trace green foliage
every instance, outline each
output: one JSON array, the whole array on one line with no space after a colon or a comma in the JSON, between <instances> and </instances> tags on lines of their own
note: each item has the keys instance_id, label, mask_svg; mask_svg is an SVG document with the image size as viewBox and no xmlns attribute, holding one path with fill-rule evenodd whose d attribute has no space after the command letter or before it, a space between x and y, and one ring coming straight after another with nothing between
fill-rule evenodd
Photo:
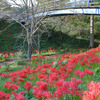
<instances>
[{"instance_id":1,"label":"green foliage","mask_svg":"<svg viewBox=\"0 0 100 100\"><path fill-rule=\"evenodd\" d=\"M18 38L18 37L20 34L22 29L20 25L15 22L9 23L4 20L1 20L0 23L0 29L1 31L4 30L0 35L0 44L1 42L0 47L0 51L8 51L17 50L21 48L20 45L21 45L23 41L23 37ZM11 24L14 23L12 26L8 27L10 24Z\"/></svg>"},{"instance_id":2,"label":"green foliage","mask_svg":"<svg viewBox=\"0 0 100 100\"><path fill-rule=\"evenodd\" d=\"M10 65L5 64L4 66L0 68L0 73L3 72L7 71L8 69L9 71Z\"/></svg>"},{"instance_id":3,"label":"green foliage","mask_svg":"<svg viewBox=\"0 0 100 100\"><path fill-rule=\"evenodd\" d=\"M98 37L100 33L100 26L99 28L100 24L100 21L99 21L95 23L95 36L97 36Z\"/></svg>"},{"instance_id":4,"label":"green foliage","mask_svg":"<svg viewBox=\"0 0 100 100\"><path fill-rule=\"evenodd\" d=\"M42 36L40 46L40 50L43 49L55 48L60 49L66 49L69 53L69 47L70 49L83 48L88 48L89 46L90 28L90 17L88 14L87 16L85 15L82 16L78 15L70 15L65 17L58 17L51 19L53 18L48 19L44 19L47 21L54 20L58 19L59 21L57 22L47 23L48 33L44 33ZM14 22L11 22L15 24L5 30L1 35L0 33L0 43L1 43L0 47L0 51L4 51L19 50L21 49L25 51L27 50L27 44L26 40L23 44L24 38L25 40L26 35L23 29L23 33L24 32L22 36L20 36L22 29L20 25ZM100 18L99 16L95 16L95 42L95 47L100 43L99 34L100 29L99 26ZM2 30L6 28L7 26L11 24L3 20L0 22L0 30ZM60 23L62 24L61 29L62 27L62 32L60 32L59 27ZM26 54L22 54L21 56L26 57ZM37 49L34 45L33 48L34 50ZM57 25L54 29L55 24L57 24ZM63 21L60 19L64 19ZM96 43L97 42L99 43Z\"/></svg>"}]
</instances>

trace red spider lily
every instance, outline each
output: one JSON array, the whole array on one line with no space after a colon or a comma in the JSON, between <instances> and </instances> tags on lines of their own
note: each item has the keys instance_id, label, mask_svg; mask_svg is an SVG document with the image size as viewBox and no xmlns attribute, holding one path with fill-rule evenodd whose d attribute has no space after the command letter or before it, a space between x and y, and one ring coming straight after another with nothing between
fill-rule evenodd
<instances>
[{"instance_id":1,"label":"red spider lily","mask_svg":"<svg viewBox=\"0 0 100 100\"><path fill-rule=\"evenodd\" d=\"M43 94L44 98L49 99L51 99L49 98L53 95L49 92L43 92Z\"/></svg>"},{"instance_id":2,"label":"red spider lily","mask_svg":"<svg viewBox=\"0 0 100 100\"><path fill-rule=\"evenodd\" d=\"M23 78L19 78L15 80L18 81L24 82L24 79Z\"/></svg>"},{"instance_id":3,"label":"red spider lily","mask_svg":"<svg viewBox=\"0 0 100 100\"><path fill-rule=\"evenodd\" d=\"M84 77L84 76L89 75L91 75L95 72L93 71L92 70L92 64L100 63L100 57L99 57L94 53L99 52L100 52L100 45L98 48L90 50L90 51L83 53L73 55L72 56L70 52L68 55L70 55L69 58L66 54L65 56L67 56L64 58L63 56L62 58L67 59L68 59L66 63L64 64L62 64L62 59L58 60L57 65L57 67L53 67L53 62L48 64L43 64L41 63L37 68L36 66L33 70L31 67L22 69L22 70L10 72L0 73L0 76L3 77L9 77L11 80L5 84L3 85L6 87L12 89L11 93L8 95L13 94L15 98L20 97L18 98L26 99L22 96L24 95L19 93L19 89L20 88L21 88L24 89L24 88L28 91L29 89L33 89L32 92L35 97L39 99L48 100L52 100L56 98L62 98L62 96L67 94L81 96L81 93L79 85L83 83L81 82L85 82ZM44 57L33 56L32 60L36 61L36 63L41 62L45 59L45 55ZM81 68L79 69L81 70L78 70L77 65L78 63ZM89 90L89 94L92 89L94 91L95 89L90 88ZM85 65L91 65L91 67L87 66ZM17 86L20 87L18 88L14 88ZM81 64L79 63L83 63L83 65ZM94 87L93 85L90 87ZM96 90L100 91L99 89ZM25 84L24 85L24 86L21 85ZM11 88L14 87L13 89ZM95 97L94 95L93 98ZM29 66L28 64L27 66ZM88 93L87 91L86 93ZM99 93L98 91L97 93ZM3 94L5 94L4 92ZM34 64L33 65L34 67ZM31 82L28 82L29 81Z\"/></svg>"},{"instance_id":4,"label":"red spider lily","mask_svg":"<svg viewBox=\"0 0 100 100\"><path fill-rule=\"evenodd\" d=\"M32 88L31 82L26 82L24 88L26 88L27 92L30 88Z\"/></svg>"},{"instance_id":5,"label":"red spider lily","mask_svg":"<svg viewBox=\"0 0 100 100\"><path fill-rule=\"evenodd\" d=\"M33 76L29 79L32 80L34 79L34 76Z\"/></svg>"},{"instance_id":6,"label":"red spider lily","mask_svg":"<svg viewBox=\"0 0 100 100\"><path fill-rule=\"evenodd\" d=\"M2 91L0 91L0 100L9 100L10 98L10 94L8 94Z\"/></svg>"},{"instance_id":7,"label":"red spider lily","mask_svg":"<svg viewBox=\"0 0 100 100\"><path fill-rule=\"evenodd\" d=\"M92 82L88 84L88 90L83 92L84 96L83 95L82 100L99 100L100 94L100 82L96 83L97 82Z\"/></svg>"},{"instance_id":8,"label":"red spider lily","mask_svg":"<svg viewBox=\"0 0 100 100\"><path fill-rule=\"evenodd\" d=\"M24 95L23 97L24 91L23 91L19 93L14 96L15 100L25 100Z\"/></svg>"},{"instance_id":9,"label":"red spider lily","mask_svg":"<svg viewBox=\"0 0 100 100\"><path fill-rule=\"evenodd\" d=\"M15 84L11 82L5 82L7 83L3 85L5 89L7 87L9 89L18 89L19 86L18 85L17 87L18 83Z\"/></svg>"},{"instance_id":10,"label":"red spider lily","mask_svg":"<svg viewBox=\"0 0 100 100\"><path fill-rule=\"evenodd\" d=\"M90 69L85 69L84 72L85 74L89 74L90 75L94 74L94 71L88 70Z\"/></svg>"}]
</instances>

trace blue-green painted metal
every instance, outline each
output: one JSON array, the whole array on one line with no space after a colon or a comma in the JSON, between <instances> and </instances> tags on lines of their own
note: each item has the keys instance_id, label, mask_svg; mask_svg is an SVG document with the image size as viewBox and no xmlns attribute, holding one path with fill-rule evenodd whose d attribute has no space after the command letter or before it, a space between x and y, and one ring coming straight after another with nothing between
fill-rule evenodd
<instances>
[{"instance_id":1,"label":"blue-green painted metal","mask_svg":"<svg viewBox=\"0 0 100 100\"><path fill-rule=\"evenodd\" d=\"M55 1L50 2L52 1L48 1L48 2L41 5L39 5L41 9L40 9L38 9L38 13L34 15L35 17L46 16L51 16L49 17L55 16L70 15L80 14L91 15L100 15L100 2L99 2L100 0L78 0L68 1L66 2L66 0L65 1L65 2L60 1L62 0L53 0ZM19 22L23 22L25 20L23 19L21 20L19 20ZM30 19L33 17L31 16L28 18ZM41 8L46 8L44 9Z\"/></svg>"}]
</instances>

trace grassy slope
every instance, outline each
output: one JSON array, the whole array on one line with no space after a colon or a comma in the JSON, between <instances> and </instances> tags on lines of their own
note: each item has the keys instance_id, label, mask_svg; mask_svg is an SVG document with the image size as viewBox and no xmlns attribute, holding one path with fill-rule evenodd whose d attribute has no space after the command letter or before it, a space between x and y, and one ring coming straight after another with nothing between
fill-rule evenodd
<instances>
[{"instance_id":1,"label":"grassy slope","mask_svg":"<svg viewBox=\"0 0 100 100\"><path fill-rule=\"evenodd\" d=\"M18 47L21 43L22 41L21 37L20 39L18 39L15 37L18 36L20 34L21 30L21 29L20 25L19 25L14 22L13 21L14 24L13 25L9 27L4 31L0 34L0 51L10 51L18 49ZM4 22L6 21L0 21L0 30L4 30L7 26L12 25L9 23Z\"/></svg>"},{"instance_id":2,"label":"grassy slope","mask_svg":"<svg viewBox=\"0 0 100 100\"><path fill-rule=\"evenodd\" d=\"M79 39L77 39L73 37L68 36L64 34L60 34L62 33L58 31L54 31L50 34L52 35L48 38L47 33L42 36L42 40L43 40L41 43L41 49L47 49L52 48L61 49L63 52L63 50L67 52L69 52L71 49L71 52L77 52L76 48L77 49L82 48L88 48L89 46L89 40ZM21 26L17 24L14 24L14 25L10 27L6 30L0 34L0 52L3 51L19 50L23 41L23 39L24 37L17 38L15 37L19 36L22 30L21 31ZM5 29L6 26L11 24L4 22L6 21L1 21L0 24L0 30ZM27 44L26 42L23 49L26 49L27 48ZM98 45L98 43L95 43L95 47L99 46Z\"/></svg>"},{"instance_id":3,"label":"grassy slope","mask_svg":"<svg viewBox=\"0 0 100 100\"><path fill-rule=\"evenodd\" d=\"M41 46L43 49L52 48L61 49L62 52L64 50L66 52L70 52L68 51L73 52L80 52L76 49L82 48L80 49L90 49L88 48L89 46L89 40L80 39L74 38L76 37L71 37L64 34L62 34L59 32L54 32L53 34L52 32L51 38L50 36L46 42L42 42L41 45ZM95 41L94 46L97 47L99 43L96 43ZM45 41L47 37L45 37L44 39ZM61 38L60 36L61 34Z\"/></svg>"}]
</instances>

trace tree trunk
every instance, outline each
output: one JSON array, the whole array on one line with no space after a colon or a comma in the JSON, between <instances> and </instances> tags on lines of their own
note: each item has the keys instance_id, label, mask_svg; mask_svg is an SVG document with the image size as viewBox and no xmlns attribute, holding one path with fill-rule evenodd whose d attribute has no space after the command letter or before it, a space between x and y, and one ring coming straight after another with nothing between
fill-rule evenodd
<instances>
[{"instance_id":1,"label":"tree trunk","mask_svg":"<svg viewBox=\"0 0 100 100\"><path fill-rule=\"evenodd\" d=\"M30 29L29 25L27 28L27 40L28 46L28 50L27 54L28 52L27 58L28 62L31 58L32 52L32 39Z\"/></svg>"},{"instance_id":2,"label":"tree trunk","mask_svg":"<svg viewBox=\"0 0 100 100\"><path fill-rule=\"evenodd\" d=\"M28 44L28 53L27 60L29 61L31 59L32 51L32 44Z\"/></svg>"},{"instance_id":3,"label":"tree trunk","mask_svg":"<svg viewBox=\"0 0 100 100\"><path fill-rule=\"evenodd\" d=\"M60 36L60 40L62 40L62 23L60 22L59 26Z\"/></svg>"},{"instance_id":4,"label":"tree trunk","mask_svg":"<svg viewBox=\"0 0 100 100\"><path fill-rule=\"evenodd\" d=\"M94 15L90 15L90 47L91 49L94 45Z\"/></svg>"},{"instance_id":5,"label":"tree trunk","mask_svg":"<svg viewBox=\"0 0 100 100\"><path fill-rule=\"evenodd\" d=\"M40 56L40 37L41 37L39 33L38 34L38 50Z\"/></svg>"}]
</instances>

